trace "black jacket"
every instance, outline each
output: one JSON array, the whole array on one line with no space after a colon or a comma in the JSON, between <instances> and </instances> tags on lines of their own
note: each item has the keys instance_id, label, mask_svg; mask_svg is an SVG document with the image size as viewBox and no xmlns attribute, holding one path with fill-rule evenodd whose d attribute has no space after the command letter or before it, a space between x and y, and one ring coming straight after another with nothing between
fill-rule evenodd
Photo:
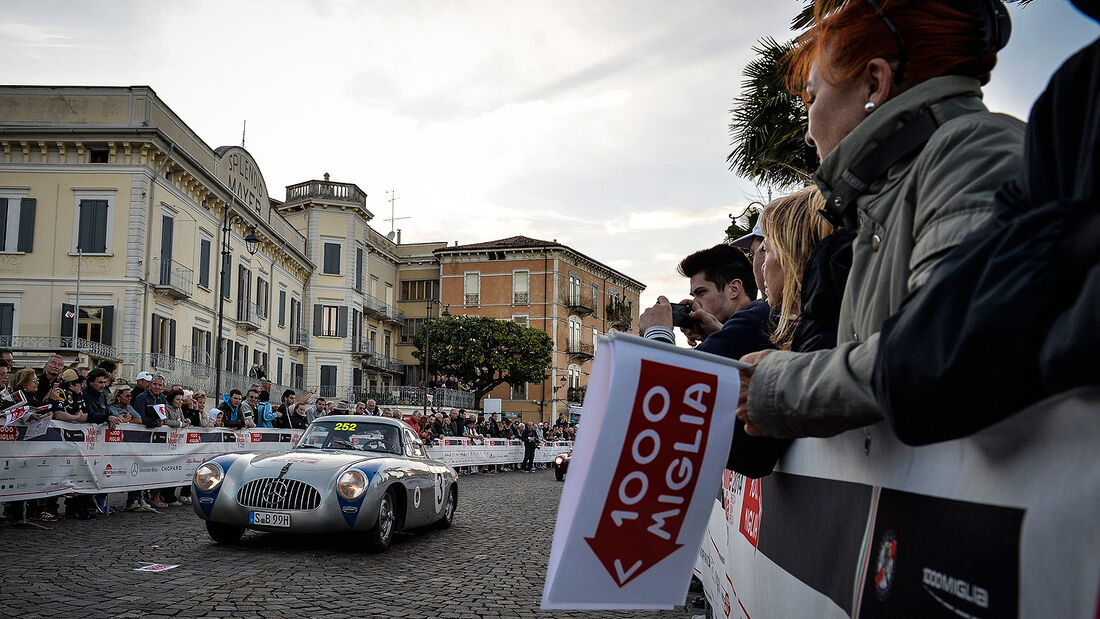
<instances>
[{"instance_id":1,"label":"black jacket","mask_svg":"<svg viewBox=\"0 0 1100 619\"><path fill-rule=\"evenodd\" d=\"M88 423L95 424L107 423L109 415L108 410L106 392L97 392L88 386L83 389L83 396L87 405Z\"/></svg>"},{"instance_id":2,"label":"black jacket","mask_svg":"<svg viewBox=\"0 0 1100 619\"><path fill-rule=\"evenodd\" d=\"M907 444L925 444L969 435L1057 392L1100 382L1094 351L1100 328L1100 203L1100 43L1099 39L1065 61L1034 105L1028 122L1023 169L1019 178L996 195L994 217L950 252L930 278L882 328L872 381L875 397L898 437Z\"/></svg>"}]
</instances>

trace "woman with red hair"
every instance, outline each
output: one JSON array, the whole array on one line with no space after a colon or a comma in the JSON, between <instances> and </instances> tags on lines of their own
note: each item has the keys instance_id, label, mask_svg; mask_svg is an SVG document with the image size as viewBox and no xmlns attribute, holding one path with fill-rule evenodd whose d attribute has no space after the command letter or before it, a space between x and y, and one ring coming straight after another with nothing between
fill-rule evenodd
<instances>
[{"instance_id":1,"label":"woman with red hair","mask_svg":"<svg viewBox=\"0 0 1100 619\"><path fill-rule=\"evenodd\" d=\"M738 416L748 433L779 437L830 436L884 419L869 386L882 322L899 309L904 298L924 282L944 255L990 216L993 193L1017 174L1021 165L1024 124L1016 118L989 112L983 104L981 86L988 81L1011 24L1000 0L851 0L828 12L818 3L815 25L800 39L788 60L788 82L801 93L809 110L807 142L817 150L821 163L814 180L826 199L825 216L833 225L857 231L852 247L852 265L842 299L836 348L814 352L762 351L744 357L754 368L744 371Z\"/></svg>"}]
</instances>

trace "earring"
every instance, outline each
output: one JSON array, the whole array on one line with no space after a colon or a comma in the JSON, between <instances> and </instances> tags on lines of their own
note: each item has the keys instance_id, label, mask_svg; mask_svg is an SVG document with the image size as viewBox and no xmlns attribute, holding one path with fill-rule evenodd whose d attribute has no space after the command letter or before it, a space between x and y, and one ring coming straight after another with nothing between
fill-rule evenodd
<instances>
[{"instance_id":1,"label":"earring","mask_svg":"<svg viewBox=\"0 0 1100 619\"><path fill-rule=\"evenodd\" d=\"M872 101L868 101L864 106L865 112L868 114L872 113L876 108L876 104Z\"/></svg>"}]
</instances>

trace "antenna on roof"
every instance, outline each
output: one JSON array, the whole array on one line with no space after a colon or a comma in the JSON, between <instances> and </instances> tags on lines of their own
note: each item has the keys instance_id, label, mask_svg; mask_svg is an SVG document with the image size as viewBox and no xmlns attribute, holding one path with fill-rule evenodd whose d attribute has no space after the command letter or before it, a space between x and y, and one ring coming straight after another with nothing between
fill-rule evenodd
<instances>
[{"instance_id":1,"label":"antenna on roof","mask_svg":"<svg viewBox=\"0 0 1100 619\"><path fill-rule=\"evenodd\" d=\"M241 148L243 149L245 146L245 142L246 126L247 120L243 120L242 123L242 133Z\"/></svg>"},{"instance_id":2,"label":"antenna on roof","mask_svg":"<svg viewBox=\"0 0 1100 619\"><path fill-rule=\"evenodd\" d=\"M385 192L390 195L389 202L391 206L391 218L384 220L391 222L391 230L387 237L392 241L395 234L394 221L404 219L409 219L412 217L403 217L399 218L395 217L395 201L399 198L396 194L396 189Z\"/></svg>"}]
</instances>

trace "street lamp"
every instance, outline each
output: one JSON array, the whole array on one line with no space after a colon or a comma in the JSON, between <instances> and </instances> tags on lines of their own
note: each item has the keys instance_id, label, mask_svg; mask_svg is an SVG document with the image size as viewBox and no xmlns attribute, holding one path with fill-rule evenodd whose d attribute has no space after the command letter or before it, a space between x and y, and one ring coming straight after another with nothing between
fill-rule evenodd
<instances>
[{"instance_id":1,"label":"street lamp","mask_svg":"<svg viewBox=\"0 0 1100 619\"><path fill-rule=\"evenodd\" d=\"M423 414L427 415L427 393L429 382L428 367L429 355L431 312L433 308L433 304L437 304L444 308L441 317L450 317L449 305L444 305L437 299L429 298L426 304L425 329L424 370L423 380L424 378L425 390L423 408Z\"/></svg>"},{"instance_id":2,"label":"street lamp","mask_svg":"<svg viewBox=\"0 0 1100 619\"><path fill-rule=\"evenodd\" d=\"M225 209L221 230L222 234L221 265L219 273L219 283L218 292L219 298L218 313L217 342L215 346L215 398L220 401L221 395L221 378L223 354L223 332L225 296L228 291L227 285L229 281L228 265L231 252L230 242L231 229L229 222L231 203L227 203ZM245 238L247 249L251 255L255 255L258 251L261 240L256 234L256 229L253 225Z\"/></svg>"}]
</instances>

